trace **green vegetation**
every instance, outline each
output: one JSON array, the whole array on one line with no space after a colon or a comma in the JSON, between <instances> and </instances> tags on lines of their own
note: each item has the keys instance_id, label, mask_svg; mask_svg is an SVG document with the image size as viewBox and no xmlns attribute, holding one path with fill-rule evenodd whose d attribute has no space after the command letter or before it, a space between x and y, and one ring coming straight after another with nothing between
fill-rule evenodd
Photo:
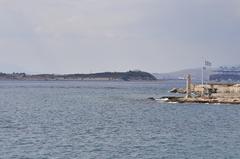
<instances>
[{"instance_id":1,"label":"green vegetation","mask_svg":"<svg viewBox=\"0 0 240 159\"><path fill-rule=\"evenodd\" d=\"M141 80L150 81L156 80L156 78L151 74L146 72L138 71L129 71L127 72L105 72L101 73L85 74L67 74L63 75L47 74L28 75L24 73L16 73L10 74L0 73L0 80L114 80L133 81L137 81Z\"/></svg>"}]
</instances>

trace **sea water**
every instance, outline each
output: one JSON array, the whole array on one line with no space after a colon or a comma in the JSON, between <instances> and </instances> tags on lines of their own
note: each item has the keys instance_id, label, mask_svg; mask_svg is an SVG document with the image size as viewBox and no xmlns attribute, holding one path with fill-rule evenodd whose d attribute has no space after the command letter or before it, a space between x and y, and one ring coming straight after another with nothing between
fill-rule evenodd
<instances>
[{"instance_id":1,"label":"sea water","mask_svg":"<svg viewBox=\"0 0 240 159\"><path fill-rule=\"evenodd\" d=\"M169 104L156 101L148 100L147 97L157 97L168 95L168 90L174 87L183 86L185 82L171 81L145 82L100 82L94 81L90 82L76 81L2 81L0 84L0 158L5 159L93 159L129 159L133 158L140 159L185 159L200 158L198 159L240 158L240 105L213 105L191 104Z\"/></svg>"}]
</instances>

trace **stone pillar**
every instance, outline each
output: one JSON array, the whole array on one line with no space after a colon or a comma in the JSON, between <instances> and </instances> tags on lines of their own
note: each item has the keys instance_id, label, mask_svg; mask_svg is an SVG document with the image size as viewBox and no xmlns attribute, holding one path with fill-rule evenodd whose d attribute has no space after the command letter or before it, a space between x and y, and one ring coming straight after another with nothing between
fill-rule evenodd
<instances>
[{"instance_id":1,"label":"stone pillar","mask_svg":"<svg viewBox=\"0 0 240 159\"><path fill-rule=\"evenodd\" d=\"M191 87L192 83L191 76L190 74L187 75L186 84L186 98L191 98L192 97L191 94L192 92Z\"/></svg>"}]
</instances>

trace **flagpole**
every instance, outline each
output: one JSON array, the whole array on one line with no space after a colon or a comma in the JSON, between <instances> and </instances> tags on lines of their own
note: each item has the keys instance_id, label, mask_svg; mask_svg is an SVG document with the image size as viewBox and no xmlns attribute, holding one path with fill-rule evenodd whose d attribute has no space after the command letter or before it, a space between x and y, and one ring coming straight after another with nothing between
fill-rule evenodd
<instances>
[{"instance_id":1,"label":"flagpole","mask_svg":"<svg viewBox=\"0 0 240 159\"><path fill-rule=\"evenodd\" d=\"M204 74L205 62L207 60L204 59L202 67L202 88L204 84Z\"/></svg>"},{"instance_id":2,"label":"flagpole","mask_svg":"<svg viewBox=\"0 0 240 159\"><path fill-rule=\"evenodd\" d=\"M202 96L204 96L204 90L205 92L204 83L204 71L206 70L207 72L207 67L211 67L212 65L212 63L206 60L205 59L202 69L202 90L203 88ZM205 84L207 85L209 81L208 80Z\"/></svg>"},{"instance_id":3,"label":"flagpole","mask_svg":"<svg viewBox=\"0 0 240 159\"><path fill-rule=\"evenodd\" d=\"M204 66L202 66L202 86L203 88L204 80Z\"/></svg>"},{"instance_id":4,"label":"flagpole","mask_svg":"<svg viewBox=\"0 0 240 159\"><path fill-rule=\"evenodd\" d=\"M204 63L202 67L202 92L201 96L204 96L204 73L205 61L204 62Z\"/></svg>"}]
</instances>

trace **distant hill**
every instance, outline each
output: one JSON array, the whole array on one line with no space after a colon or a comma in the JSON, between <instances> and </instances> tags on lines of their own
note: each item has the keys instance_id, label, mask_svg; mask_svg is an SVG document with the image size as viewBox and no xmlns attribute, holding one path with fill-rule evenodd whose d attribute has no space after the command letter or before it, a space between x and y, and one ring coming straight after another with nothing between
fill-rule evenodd
<instances>
[{"instance_id":1,"label":"distant hill","mask_svg":"<svg viewBox=\"0 0 240 159\"><path fill-rule=\"evenodd\" d=\"M185 78L187 74L191 74L192 75L192 79L194 80L198 80L200 81L202 77L202 69L200 68L194 68L192 69L186 69L173 72L167 73L153 73L154 76L158 79L183 79ZM209 71L205 71L204 76L205 74L205 79L206 81L209 77Z\"/></svg>"},{"instance_id":2,"label":"distant hill","mask_svg":"<svg viewBox=\"0 0 240 159\"><path fill-rule=\"evenodd\" d=\"M147 80L145 81L157 80L156 77L149 73L140 71L130 71L126 72L106 72L102 73L86 74L76 74L64 75L58 76L66 79L95 79L116 80L130 81L141 80Z\"/></svg>"},{"instance_id":3,"label":"distant hill","mask_svg":"<svg viewBox=\"0 0 240 159\"><path fill-rule=\"evenodd\" d=\"M0 73L0 80L106 80L114 80L133 81L140 81L138 80L150 81L157 80L156 77L149 73L140 71L129 71L127 72L108 72L89 74L68 74L62 75L48 74L44 74L30 75L23 73L11 73L13 74Z\"/></svg>"}]
</instances>

